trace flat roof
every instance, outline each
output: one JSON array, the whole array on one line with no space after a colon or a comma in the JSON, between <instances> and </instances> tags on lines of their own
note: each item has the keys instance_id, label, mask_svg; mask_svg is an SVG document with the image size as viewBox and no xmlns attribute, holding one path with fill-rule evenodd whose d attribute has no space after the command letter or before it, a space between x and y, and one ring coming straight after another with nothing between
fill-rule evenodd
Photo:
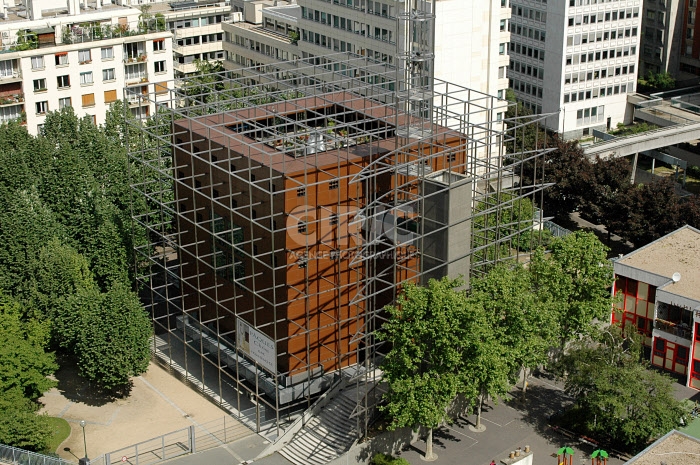
<instances>
[{"instance_id":1,"label":"flat roof","mask_svg":"<svg viewBox=\"0 0 700 465\"><path fill-rule=\"evenodd\" d=\"M381 131L393 130L396 120L394 106L379 103L348 91L339 91L320 95L276 102L244 109L175 120L175 125L204 139L215 142L235 153L252 159L281 173L298 173L310 168L321 168L336 165L340 162L360 163L366 157L384 154L396 149L396 137L392 136L366 143L359 143L350 147L334 148L302 156L295 156L291 153L279 150L266 143L230 129L232 127L243 123L296 114L306 111L318 110L336 105L348 111L367 117L367 121L375 121L387 125ZM439 144L464 136L457 132L442 126L434 126L431 143Z\"/></svg>"},{"instance_id":2,"label":"flat roof","mask_svg":"<svg viewBox=\"0 0 700 465\"><path fill-rule=\"evenodd\" d=\"M675 430L673 430L656 441L637 455L628 461L625 465L658 465L661 463L668 465L685 465L693 463L698 463L700 460L700 440Z\"/></svg>"},{"instance_id":3,"label":"flat roof","mask_svg":"<svg viewBox=\"0 0 700 465\"><path fill-rule=\"evenodd\" d=\"M691 299L700 301L700 231L687 225L641 248L634 251L620 259L617 263L658 275L667 277L670 282L673 274L677 272L681 274L681 279L676 283L672 283L663 287L665 291Z\"/></svg>"}]
</instances>

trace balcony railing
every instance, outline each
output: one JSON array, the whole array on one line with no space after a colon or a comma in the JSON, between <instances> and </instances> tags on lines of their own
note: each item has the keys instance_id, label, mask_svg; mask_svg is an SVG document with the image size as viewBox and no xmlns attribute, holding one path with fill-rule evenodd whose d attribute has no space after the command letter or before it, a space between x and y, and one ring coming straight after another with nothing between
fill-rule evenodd
<instances>
[{"instance_id":1,"label":"balcony railing","mask_svg":"<svg viewBox=\"0 0 700 465\"><path fill-rule=\"evenodd\" d=\"M129 24L86 24L67 26L62 30L62 42L71 44L74 43L81 43L133 36L141 35L156 32L163 32L168 30L165 20L160 18L153 18L146 21L136 22Z\"/></svg>"},{"instance_id":2,"label":"balcony railing","mask_svg":"<svg viewBox=\"0 0 700 465\"><path fill-rule=\"evenodd\" d=\"M123 59L124 64L135 64L144 63L146 62L148 57L146 53L139 53L138 55L134 56L129 56Z\"/></svg>"},{"instance_id":3,"label":"balcony railing","mask_svg":"<svg viewBox=\"0 0 700 465\"><path fill-rule=\"evenodd\" d=\"M0 106L13 105L20 104L24 102L24 93L18 93L16 94L7 95L3 96L0 96Z\"/></svg>"},{"instance_id":4,"label":"balcony railing","mask_svg":"<svg viewBox=\"0 0 700 465\"><path fill-rule=\"evenodd\" d=\"M654 329L660 330L687 340L691 340L692 334L692 330L689 325L679 322L673 322L660 319L657 318L654 322Z\"/></svg>"}]
</instances>

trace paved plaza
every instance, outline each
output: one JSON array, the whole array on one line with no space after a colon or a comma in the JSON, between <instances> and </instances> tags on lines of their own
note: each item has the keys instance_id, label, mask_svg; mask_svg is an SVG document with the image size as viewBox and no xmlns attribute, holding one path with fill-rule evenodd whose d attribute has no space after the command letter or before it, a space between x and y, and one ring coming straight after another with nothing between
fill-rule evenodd
<instances>
[{"instance_id":1,"label":"paved plaza","mask_svg":"<svg viewBox=\"0 0 700 465\"><path fill-rule=\"evenodd\" d=\"M223 418L227 413L157 365L151 363L146 374L133 378L133 388L129 396L123 399L112 400L93 396L87 384L81 384L81 378L71 371L61 371L57 372L58 387L47 392L40 400L44 405L42 412L52 416L64 418L71 425L71 435L59 447L57 453L65 459L75 461L84 454L83 436L79 421L84 419L87 423L85 430L88 456L92 458L170 432L193 425L200 425ZM240 428L248 434L253 433L246 428Z\"/></svg>"}]
</instances>

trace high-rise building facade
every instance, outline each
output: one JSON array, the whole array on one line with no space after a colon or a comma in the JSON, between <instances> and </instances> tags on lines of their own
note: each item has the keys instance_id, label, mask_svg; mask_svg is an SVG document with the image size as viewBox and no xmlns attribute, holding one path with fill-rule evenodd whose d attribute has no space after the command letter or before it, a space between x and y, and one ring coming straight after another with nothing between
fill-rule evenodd
<instances>
[{"instance_id":1,"label":"high-rise building facade","mask_svg":"<svg viewBox=\"0 0 700 465\"><path fill-rule=\"evenodd\" d=\"M545 118L548 128L563 134L565 138L577 138L589 134L592 129L604 129L632 121L632 113L627 103L627 94L636 90L641 29L642 0L562 0L558 1L534 0L511 0L509 84L520 101L534 113L557 113Z\"/></svg>"},{"instance_id":2,"label":"high-rise building facade","mask_svg":"<svg viewBox=\"0 0 700 465\"><path fill-rule=\"evenodd\" d=\"M327 55L334 52L350 52L394 65L398 35L402 33L397 30L397 15L407 7L404 1L390 0L375 1L365 0L300 0L292 2L268 0L252 2L234 1L233 8L241 13L240 19L224 25L227 68L234 70L249 66L264 65L278 61ZM458 0L436 0L422 3L433 4L435 11L435 77L486 93L504 97L508 84L507 77L509 32L507 26L511 11L504 0L489 0L481 2Z\"/></svg>"},{"instance_id":3,"label":"high-rise building facade","mask_svg":"<svg viewBox=\"0 0 700 465\"><path fill-rule=\"evenodd\" d=\"M696 3L688 0L648 0L644 2L642 18L641 52L639 61L640 69L639 73L640 77L647 76L649 72L656 73L668 72L676 77L680 69L680 59L683 54L683 45L686 35L684 12L688 3ZM692 42L693 35L693 26L689 25L690 32L687 33ZM691 22L694 16L690 18Z\"/></svg>"}]
</instances>

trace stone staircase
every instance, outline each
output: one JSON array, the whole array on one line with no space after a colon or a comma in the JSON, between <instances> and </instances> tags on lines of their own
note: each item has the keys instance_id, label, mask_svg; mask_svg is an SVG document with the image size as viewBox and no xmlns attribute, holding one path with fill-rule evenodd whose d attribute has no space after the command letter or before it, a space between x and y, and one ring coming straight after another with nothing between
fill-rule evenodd
<instances>
[{"instance_id":1,"label":"stone staircase","mask_svg":"<svg viewBox=\"0 0 700 465\"><path fill-rule=\"evenodd\" d=\"M341 455L351 448L358 438L358 433L356 427L356 418L352 417L357 404L357 387L348 387L337 394L329 403L322 407L318 415L311 418L301 430L297 432L292 441L278 452L295 465L322 465Z\"/></svg>"}]
</instances>

